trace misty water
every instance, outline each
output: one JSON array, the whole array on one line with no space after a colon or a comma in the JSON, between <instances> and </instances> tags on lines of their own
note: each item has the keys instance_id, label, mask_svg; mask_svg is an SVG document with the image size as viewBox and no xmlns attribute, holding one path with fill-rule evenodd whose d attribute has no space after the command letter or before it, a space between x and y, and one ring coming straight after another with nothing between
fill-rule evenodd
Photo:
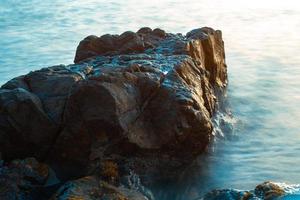
<instances>
[{"instance_id":1,"label":"misty water","mask_svg":"<svg viewBox=\"0 0 300 200\"><path fill-rule=\"evenodd\" d=\"M222 131L216 131L217 138L210 151L205 155L200 156L190 168L182 172L172 185L161 185L152 189L157 199L193 199L214 188L226 188L253 189L257 183L267 180L292 184L300 183L300 54L300 4L295 0L253 0L249 1L227 0L164 0L139 1L131 0L124 1L84 0L0 0L0 85L14 77L40 68L57 64L69 64L73 62L75 51L79 41L88 35L101 35L107 33L118 34L128 30L138 30L141 26L158 27L173 32L185 33L191 29L206 26L222 30L226 48L226 61L228 66L229 80L227 95L228 109L232 115L219 115L215 123L222 127Z\"/></svg>"}]
</instances>

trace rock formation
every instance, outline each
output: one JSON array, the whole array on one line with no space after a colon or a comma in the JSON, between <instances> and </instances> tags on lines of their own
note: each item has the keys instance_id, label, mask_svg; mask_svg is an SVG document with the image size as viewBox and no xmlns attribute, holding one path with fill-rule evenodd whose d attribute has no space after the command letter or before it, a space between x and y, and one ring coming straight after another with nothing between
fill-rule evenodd
<instances>
[{"instance_id":1,"label":"rock formation","mask_svg":"<svg viewBox=\"0 0 300 200\"><path fill-rule=\"evenodd\" d=\"M293 195L293 190L296 186L278 183L270 182L271 181L267 181L265 182L260 184L256 186L254 190L245 191L241 190L233 189L226 189L214 190L208 193L203 197L198 200L254 200L266 200L287 199L299 199L300 195L294 194Z\"/></svg>"},{"instance_id":2,"label":"rock formation","mask_svg":"<svg viewBox=\"0 0 300 200\"><path fill-rule=\"evenodd\" d=\"M107 175L112 175L107 172L108 168L103 171L107 173L104 177L103 174L83 177L76 180L71 180L64 183L60 183L55 174L49 166L43 163L38 162L35 158L27 158L23 160L14 160L9 163L0 163L0 199L3 200L60 200L72 200L70 199L87 200L103 199L114 200L147 200L147 193L143 193L139 192L139 188L133 185L127 184L131 182L123 181L122 185L107 179ZM148 199L153 199L150 195Z\"/></svg>"},{"instance_id":3,"label":"rock formation","mask_svg":"<svg viewBox=\"0 0 300 200\"><path fill-rule=\"evenodd\" d=\"M82 177L97 171L103 162L110 161L114 162L121 166L120 175L128 173L133 170L144 178L153 177L171 176L179 169L186 165L207 148L212 136L212 126L211 119L217 106L219 92L223 90L227 83L227 71L225 61L224 45L220 31L205 27L191 31L185 35L167 33L160 29L143 28L135 33L129 31L119 35L90 36L81 41L77 49L74 64L49 67L12 79L2 86L0 90L0 150L4 159L8 160L32 156L49 164L56 172L60 179L67 180L72 177Z\"/></svg>"},{"instance_id":4,"label":"rock formation","mask_svg":"<svg viewBox=\"0 0 300 200\"><path fill-rule=\"evenodd\" d=\"M3 163L0 164L0 199L6 200L25 199L30 199L33 195L31 192L38 187L46 184L48 178L50 173L49 167L45 164L37 162L35 158L28 158L24 160L15 160L10 163L6 165Z\"/></svg>"}]
</instances>

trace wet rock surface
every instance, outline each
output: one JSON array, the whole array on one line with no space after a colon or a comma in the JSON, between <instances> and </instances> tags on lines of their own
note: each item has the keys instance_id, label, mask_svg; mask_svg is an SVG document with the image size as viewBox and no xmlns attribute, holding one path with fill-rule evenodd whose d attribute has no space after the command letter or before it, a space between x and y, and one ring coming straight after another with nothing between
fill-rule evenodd
<instances>
[{"instance_id":1,"label":"wet rock surface","mask_svg":"<svg viewBox=\"0 0 300 200\"><path fill-rule=\"evenodd\" d=\"M109 161L119 166L118 177L127 176L132 170L140 176L144 182L173 176L193 160L196 156L205 151L212 137L212 125L211 118L217 108L219 95L225 89L227 82L227 68L225 62L224 45L221 32L206 27L191 31L185 35L168 33L159 29L143 28L136 32L126 32L120 35L90 36L81 41L76 51L75 64L49 67L13 79L2 86L0 90L0 150L5 160L34 156L48 164L56 173L59 179L63 181L85 177L96 172L105 162ZM75 188L67 186L65 190L75 191L88 181L94 186L94 177L73 182ZM70 193L84 198L92 198L83 193ZM58 193L54 198L62 199Z\"/></svg>"},{"instance_id":2,"label":"wet rock surface","mask_svg":"<svg viewBox=\"0 0 300 200\"><path fill-rule=\"evenodd\" d=\"M198 199L201 200L273 200L294 199L298 199L300 198L299 191L299 185L289 185L281 183L276 183L268 181L265 182L260 184L256 186L254 190L245 191L233 189L228 189L214 190L208 193L202 198Z\"/></svg>"}]
</instances>

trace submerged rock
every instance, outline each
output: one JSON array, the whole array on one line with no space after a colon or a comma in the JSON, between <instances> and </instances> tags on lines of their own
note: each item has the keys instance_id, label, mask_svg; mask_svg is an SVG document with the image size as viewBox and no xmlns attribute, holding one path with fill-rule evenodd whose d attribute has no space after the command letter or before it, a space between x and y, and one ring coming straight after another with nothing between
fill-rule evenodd
<instances>
[{"instance_id":1,"label":"submerged rock","mask_svg":"<svg viewBox=\"0 0 300 200\"><path fill-rule=\"evenodd\" d=\"M234 189L223 189L221 190L214 190L206 194L203 198L199 199L200 200L260 200L254 196L251 192L247 191L242 191Z\"/></svg>"},{"instance_id":2,"label":"submerged rock","mask_svg":"<svg viewBox=\"0 0 300 200\"><path fill-rule=\"evenodd\" d=\"M60 178L66 179L84 176L98 169L103 161L110 160L122 167L125 174L132 169L141 176L164 177L172 176L207 148L212 136L212 128L211 118L217 106L218 93L223 90L227 83L227 73L224 49L221 32L206 27L191 31L185 36L178 34L171 34L159 29L143 28L136 32L126 32L120 35L104 35L100 37L90 36L84 39L78 46L74 64L66 66L60 65L42 69L13 79L2 86L0 90L0 150L3 154L4 159L11 159L19 157L32 156L45 160L56 170Z\"/></svg>"}]
</instances>

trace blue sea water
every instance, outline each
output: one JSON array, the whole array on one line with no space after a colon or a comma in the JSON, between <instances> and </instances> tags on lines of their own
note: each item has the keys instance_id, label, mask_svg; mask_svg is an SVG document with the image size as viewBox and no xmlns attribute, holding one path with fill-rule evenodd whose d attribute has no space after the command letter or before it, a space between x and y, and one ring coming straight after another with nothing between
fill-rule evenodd
<instances>
[{"instance_id":1,"label":"blue sea water","mask_svg":"<svg viewBox=\"0 0 300 200\"><path fill-rule=\"evenodd\" d=\"M249 1L231 0L125 0L108 0L0 0L0 85L14 77L42 67L58 64L68 64L73 62L75 51L79 41L88 35L101 35L107 33L120 33L127 30L138 30L141 26L159 27L171 32L180 32L185 33L194 28L205 26L210 26L222 30L226 48L226 55L229 76L228 99L232 115L219 116L215 123L227 127L219 135L211 151L206 155L200 157L192 167L183 172L173 186L162 186L158 189L153 189L158 199L192 199L212 189L219 188L253 189L257 183L267 180L292 184L300 183L300 34L300 3L296 0L253 0Z\"/></svg>"}]
</instances>

